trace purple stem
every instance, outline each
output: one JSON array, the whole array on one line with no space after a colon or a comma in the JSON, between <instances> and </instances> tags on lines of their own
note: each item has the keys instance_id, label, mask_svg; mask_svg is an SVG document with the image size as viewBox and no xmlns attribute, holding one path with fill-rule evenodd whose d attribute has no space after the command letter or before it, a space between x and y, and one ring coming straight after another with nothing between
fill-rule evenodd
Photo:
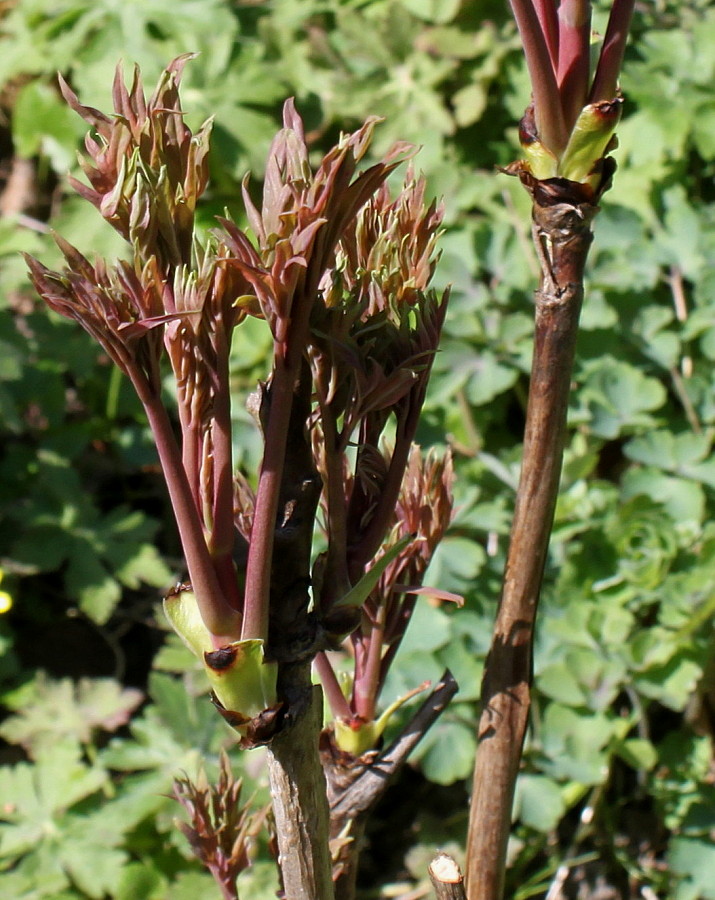
<instances>
[{"instance_id":1,"label":"purple stem","mask_svg":"<svg viewBox=\"0 0 715 900\"><path fill-rule=\"evenodd\" d=\"M183 470L188 481L196 509L201 511L200 471L201 467L201 446L198 423L196 391L190 389L187 358L184 349L176 339L178 323L173 323L165 333L164 343L172 368L177 386L177 403L181 432L181 454ZM165 310L169 313L177 314L174 294L167 281L164 287L162 299Z\"/></svg>"},{"instance_id":2,"label":"purple stem","mask_svg":"<svg viewBox=\"0 0 715 900\"><path fill-rule=\"evenodd\" d=\"M200 443L197 425L191 403L183 401L184 394L180 389L177 393L177 401L182 439L181 443L182 465L187 477L197 510L201 508L201 501L199 479L201 453L199 451Z\"/></svg>"},{"instance_id":3,"label":"purple stem","mask_svg":"<svg viewBox=\"0 0 715 900\"><path fill-rule=\"evenodd\" d=\"M312 264L296 284L291 298L283 307L284 312L277 318L275 329L273 370L271 378L268 418L264 436L264 454L257 491L246 567L242 638L258 638L268 642L270 594L273 559L273 549L276 524L295 389L299 382L303 356L307 343L312 304L322 272L321 266Z\"/></svg>"},{"instance_id":4,"label":"purple stem","mask_svg":"<svg viewBox=\"0 0 715 900\"><path fill-rule=\"evenodd\" d=\"M551 62L550 52L537 13L531 0L510 0L510 2L521 38L532 87L535 120L539 139L552 152L558 155L565 149L568 139L568 133L564 119L555 72Z\"/></svg>"},{"instance_id":5,"label":"purple stem","mask_svg":"<svg viewBox=\"0 0 715 900\"><path fill-rule=\"evenodd\" d=\"M534 0L534 5L539 21L540 27L548 49L553 71L556 71L558 66L559 44L559 26L555 0Z\"/></svg>"},{"instance_id":6,"label":"purple stem","mask_svg":"<svg viewBox=\"0 0 715 900\"><path fill-rule=\"evenodd\" d=\"M255 509L246 570L246 582L242 639L257 638L267 641L268 637L270 588L274 537L282 476L285 462L286 446L298 367L289 363L285 344L279 344L276 349L270 392L270 407L264 442L265 450L256 497Z\"/></svg>"},{"instance_id":7,"label":"purple stem","mask_svg":"<svg viewBox=\"0 0 715 900\"><path fill-rule=\"evenodd\" d=\"M212 520L209 547L223 592L230 604L240 610L242 602L232 558L235 534L233 499L233 473L231 427L231 414L228 357L229 350L223 319L217 323L216 342L216 383L214 397L212 434L213 474Z\"/></svg>"},{"instance_id":8,"label":"purple stem","mask_svg":"<svg viewBox=\"0 0 715 900\"><path fill-rule=\"evenodd\" d=\"M559 28L559 55L557 80L566 128L569 134L587 101L590 78L591 0L562 0L558 10Z\"/></svg>"},{"instance_id":9,"label":"purple stem","mask_svg":"<svg viewBox=\"0 0 715 900\"><path fill-rule=\"evenodd\" d=\"M372 721L375 717L375 712L380 681L382 648L383 648L385 607L381 605L377 612L376 618L372 621L370 633L368 639L368 650L362 671L356 673L353 691L355 713L366 721Z\"/></svg>"},{"instance_id":10,"label":"purple stem","mask_svg":"<svg viewBox=\"0 0 715 900\"><path fill-rule=\"evenodd\" d=\"M343 451L338 449L336 422L330 404L321 398L320 403L321 420L323 428L326 476L325 490L327 503L328 554L321 600L323 607L327 609L350 589L350 582L347 569L346 548L347 544L347 508L343 475Z\"/></svg>"},{"instance_id":11,"label":"purple stem","mask_svg":"<svg viewBox=\"0 0 715 900\"><path fill-rule=\"evenodd\" d=\"M593 103L603 100L613 100L617 95L619 74L622 64L634 7L635 0L614 0L609 18L608 24L589 98L589 102Z\"/></svg>"},{"instance_id":12,"label":"purple stem","mask_svg":"<svg viewBox=\"0 0 715 900\"><path fill-rule=\"evenodd\" d=\"M227 873L222 871L221 865L208 865L209 870L221 892L222 900L239 900L239 896L237 891L236 878Z\"/></svg>"},{"instance_id":13,"label":"purple stem","mask_svg":"<svg viewBox=\"0 0 715 900\"><path fill-rule=\"evenodd\" d=\"M240 615L226 600L221 590L205 539L202 525L168 415L159 397L148 386L144 378L139 378L130 370L129 375L146 412L156 445L178 528L192 586L204 624L211 633L214 646L218 648L237 639L240 632Z\"/></svg>"},{"instance_id":14,"label":"purple stem","mask_svg":"<svg viewBox=\"0 0 715 900\"><path fill-rule=\"evenodd\" d=\"M350 719L352 715L351 709L340 687L337 677L328 657L324 652L319 652L314 659L314 664L330 706L334 718Z\"/></svg>"},{"instance_id":15,"label":"purple stem","mask_svg":"<svg viewBox=\"0 0 715 900\"><path fill-rule=\"evenodd\" d=\"M365 567L378 551L393 517L419 418L431 366L431 363L421 375L420 380L405 400L409 407L398 418L394 447L387 473L380 495L369 522L354 547L348 549L349 571L353 585L362 576Z\"/></svg>"}]
</instances>

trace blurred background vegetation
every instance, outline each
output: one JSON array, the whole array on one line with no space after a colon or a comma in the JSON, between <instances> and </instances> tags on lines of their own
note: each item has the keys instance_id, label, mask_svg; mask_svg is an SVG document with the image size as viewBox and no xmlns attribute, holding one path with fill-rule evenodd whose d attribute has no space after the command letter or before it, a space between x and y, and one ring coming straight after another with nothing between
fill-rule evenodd
<instances>
[{"instance_id":1,"label":"blurred background vegetation","mask_svg":"<svg viewBox=\"0 0 715 900\"><path fill-rule=\"evenodd\" d=\"M240 219L240 180L250 169L255 190L285 96L295 96L316 153L372 113L382 116L375 153L399 139L421 146L417 164L448 208L438 282L453 285L452 304L419 438L424 446L449 443L457 456L457 515L428 579L467 598L463 611L421 603L385 694L388 700L451 666L462 690L376 814L363 875L364 897L424 897L426 862L437 845L459 854L465 830L479 682L500 583L520 455L537 264L528 237L529 200L517 182L495 171L519 155L515 126L528 100L524 67L506 2L478 0L5 0L0 5L0 509L0 877L5 898L186 900L217 895L172 820L181 810L167 795L179 770L194 774L201 756L214 773L219 749L234 741L204 696L201 677L160 616L161 593L182 575L180 554L147 427L132 392L80 328L51 314L31 295L19 250L59 263L49 230L54 228L87 253L122 254L117 236L67 186L85 128L60 99L55 73L62 72L84 103L108 110L115 63L139 64L149 88L172 56L201 51L185 72L183 99L190 125L214 117L210 188L200 214L205 228L227 207ZM576 367L565 468L550 556L535 664L538 691L515 810L508 895L514 898L715 899L715 776L711 740L715 722L715 461L711 453L715 424L715 6L707 0L639 2L623 80L626 102L615 183L598 218ZM260 444L240 398L265 374L266 335L253 319L237 331L233 366L238 464L254 473ZM263 845L241 891L253 900L275 896L274 869ZM259 804L266 796L260 751L237 760Z\"/></svg>"}]
</instances>

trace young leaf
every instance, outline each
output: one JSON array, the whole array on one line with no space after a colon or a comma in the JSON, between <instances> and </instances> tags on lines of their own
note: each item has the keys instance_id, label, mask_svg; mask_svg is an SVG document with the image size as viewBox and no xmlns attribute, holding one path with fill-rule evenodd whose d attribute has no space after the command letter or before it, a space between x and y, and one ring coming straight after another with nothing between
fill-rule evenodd
<instances>
[{"instance_id":1,"label":"young leaf","mask_svg":"<svg viewBox=\"0 0 715 900\"><path fill-rule=\"evenodd\" d=\"M363 605L365 601L376 586L380 577L390 563L408 546L415 540L414 535L408 535L400 540L375 561L358 582L335 604L335 608L348 607L354 607L358 608Z\"/></svg>"}]
</instances>

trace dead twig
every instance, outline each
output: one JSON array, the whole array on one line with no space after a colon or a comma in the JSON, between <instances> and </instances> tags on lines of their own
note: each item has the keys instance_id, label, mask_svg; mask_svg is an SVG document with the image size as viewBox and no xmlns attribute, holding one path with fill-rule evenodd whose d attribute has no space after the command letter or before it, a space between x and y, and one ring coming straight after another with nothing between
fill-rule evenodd
<instances>
[{"instance_id":1,"label":"dead twig","mask_svg":"<svg viewBox=\"0 0 715 900\"><path fill-rule=\"evenodd\" d=\"M435 892L436 900L467 900L462 874L455 860L446 853L440 853L431 863L428 870Z\"/></svg>"}]
</instances>

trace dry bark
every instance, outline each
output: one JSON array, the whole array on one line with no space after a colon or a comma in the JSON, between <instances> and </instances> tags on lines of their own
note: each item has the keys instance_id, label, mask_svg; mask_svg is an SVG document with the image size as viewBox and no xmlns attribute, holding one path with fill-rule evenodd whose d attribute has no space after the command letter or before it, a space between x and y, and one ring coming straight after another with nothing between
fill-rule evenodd
<instances>
[{"instance_id":1,"label":"dry bark","mask_svg":"<svg viewBox=\"0 0 715 900\"><path fill-rule=\"evenodd\" d=\"M275 531L271 575L271 612L268 652L279 664L277 695L284 705L285 716L268 746L269 777L276 827L280 869L286 900L333 900L332 867L329 846L329 815L325 780L318 747L323 715L322 690L311 683L311 660L315 650L316 626L314 617L308 612L310 575L310 553L315 513L320 487L307 434L307 423L310 412L310 379L307 367L303 363L301 377L295 388L288 429L287 454L282 474ZM270 387L263 401L268 407L272 401Z\"/></svg>"},{"instance_id":2,"label":"dry bark","mask_svg":"<svg viewBox=\"0 0 715 900\"><path fill-rule=\"evenodd\" d=\"M501 900L514 791L528 719L531 693L534 625L560 478L567 409L580 310L583 297L583 272L592 236L590 226L597 209L595 196L588 196L581 185L559 179L542 183L519 171L533 199L534 239L543 272L536 296L535 343L525 431L523 460L501 598L483 679L477 753L468 840L467 883L469 900ZM609 183L606 176L600 194Z\"/></svg>"},{"instance_id":3,"label":"dry bark","mask_svg":"<svg viewBox=\"0 0 715 900\"><path fill-rule=\"evenodd\" d=\"M291 693L296 694L300 683L304 694L304 706L296 699L290 704L295 716L268 744L268 767L279 854L279 864L286 900L333 900L334 895L329 847L329 816L325 779L318 753L318 739L322 725L322 689L310 685L310 663L305 663L285 675L291 678Z\"/></svg>"}]
</instances>

